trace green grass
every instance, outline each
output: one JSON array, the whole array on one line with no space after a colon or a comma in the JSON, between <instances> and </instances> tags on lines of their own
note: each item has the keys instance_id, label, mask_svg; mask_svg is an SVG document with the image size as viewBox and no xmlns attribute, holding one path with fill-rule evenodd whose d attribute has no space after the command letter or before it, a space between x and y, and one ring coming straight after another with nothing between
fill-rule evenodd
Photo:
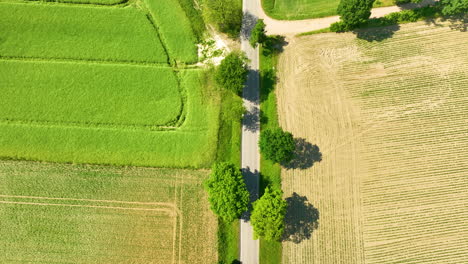
<instances>
[{"instance_id":1,"label":"green grass","mask_svg":"<svg viewBox=\"0 0 468 264\"><path fill-rule=\"evenodd\" d=\"M336 10L340 1L341 0L262 0L262 5L266 13L272 18L284 20L295 20L313 18L317 18L337 15ZM374 7L390 6L394 4L394 0L378 0L374 3Z\"/></svg>"},{"instance_id":2,"label":"green grass","mask_svg":"<svg viewBox=\"0 0 468 264\"><path fill-rule=\"evenodd\" d=\"M324 33L329 33L331 32L330 28L323 28L325 29L314 30L314 31L306 32L296 35L298 36L305 36Z\"/></svg>"},{"instance_id":3,"label":"green grass","mask_svg":"<svg viewBox=\"0 0 468 264\"><path fill-rule=\"evenodd\" d=\"M76 4L85 4L104 5L115 5L127 3L130 0L28 0L31 1L51 2L65 3Z\"/></svg>"},{"instance_id":4,"label":"green grass","mask_svg":"<svg viewBox=\"0 0 468 264\"><path fill-rule=\"evenodd\" d=\"M185 120L178 129L158 131L147 128L126 127L122 128L60 125L42 125L30 123L0 122L0 146L0 157L5 157L19 159L82 163L147 166L166 167L209 167L221 149L217 150L219 120L219 112L220 96L217 92L212 92L212 100L205 100L201 88L203 84L201 70L186 70L180 72L181 84L185 89L187 98Z\"/></svg>"},{"instance_id":5,"label":"green grass","mask_svg":"<svg viewBox=\"0 0 468 264\"><path fill-rule=\"evenodd\" d=\"M32 162L0 161L0 238L0 263L152 263L156 260L160 263L171 263L174 257L185 263L214 263L216 259L216 219L210 211L202 183L209 171L170 169L123 168L96 166L83 166L60 164L47 164Z\"/></svg>"},{"instance_id":6,"label":"green grass","mask_svg":"<svg viewBox=\"0 0 468 264\"><path fill-rule=\"evenodd\" d=\"M198 61L198 56L196 42L196 37L193 32L190 22L181 6L177 0L166 0L162 1L144 0L148 8L150 13L154 19L161 34L161 38L166 45L169 53L172 59L178 61L188 63L194 63Z\"/></svg>"},{"instance_id":7,"label":"green grass","mask_svg":"<svg viewBox=\"0 0 468 264\"><path fill-rule=\"evenodd\" d=\"M170 67L161 67L102 64L82 64L62 62L57 63L34 61L30 62L24 61L5 60L0 62L0 74L2 93L0 100L0 120L8 121L46 123L60 125L73 124L87 125L134 126L146 126L151 127L176 123L182 110L182 101L176 76Z\"/></svg>"},{"instance_id":8,"label":"green grass","mask_svg":"<svg viewBox=\"0 0 468 264\"><path fill-rule=\"evenodd\" d=\"M265 55L261 50L260 55L260 95L261 103L260 107L261 111L261 130L270 129L279 127L275 89L276 69L278 62L278 54L274 54ZM261 155L261 172L260 193L262 194L264 190L267 186L272 186L281 190L281 169L280 165L267 160ZM260 263L265 264L281 264L282 247L281 242L269 242L264 240L260 240Z\"/></svg>"},{"instance_id":9,"label":"green grass","mask_svg":"<svg viewBox=\"0 0 468 264\"><path fill-rule=\"evenodd\" d=\"M218 262L230 264L235 260L239 259L239 242L240 238L239 236L240 228L239 221L234 221L231 223L227 223L220 219L218 221Z\"/></svg>"},{"instance_id":10,"label":"green grass","mask_svg":"<svg viewBox=\"0 0 468 264\"><path fill-rule=\"evenodd\" d=\"M184 11L186 15L186 16L190 21L191 26L194 33L198 40L201 41L206 30L206 25L203 18L202 13L198 8L198 3L200 3L196 0L178 0L180 5Z\"/></svg>"},{"instance_id":11,"label":"green grass","mask_svg":"<svg viewBox=\"0 0 468 264\"><path fill-rule=\"evenodd\" d=\"M84 5L61 5L41 3L12 3L0 2L0 24L2 29L0 33L0 57L55 59L69 59L99 61L153 62L166 63L168 58L155 30L143 12L131 7L122 8L100 7L101 8L84 7Z\"/></svg>"},{"instance_id":12,"label":"green grass","mask_svg":"<svg viewBox=\"0 0 468 264\"><path fill-rule=\"evenodd\" d=\"M152 7L162 16L151 17L148 10L132 6L107 7L91 5L58 4L39 2L2 2L0 10L0 72L2 89L0 123L0 158L59 162L167 167L209 167L214 160L227 160L238 163L240 135L239 112L232 113L232 109L238 107L241 101L206 83L204 69L183 69L177 62L196 62L195 36L191 31L191 25L179 3L171 0Z\"/></svg>"}]
</instances>

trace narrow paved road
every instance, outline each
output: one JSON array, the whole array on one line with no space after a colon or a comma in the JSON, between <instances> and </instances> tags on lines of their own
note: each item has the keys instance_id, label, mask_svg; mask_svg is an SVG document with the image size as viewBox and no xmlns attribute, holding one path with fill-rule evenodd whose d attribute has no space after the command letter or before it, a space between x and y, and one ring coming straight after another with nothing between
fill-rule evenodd
<instances>
[{"instance_id":1,"label":"narrow paved road","mask_svg":"<svg viewBox=\"0 0 468 264\"><path fill-rule=\"evenodd\" d=\"M260 124L259 119L259 53L258 48L252 48L248 40L252 27L255 25L259 8L258 2L253 0L243 0L243 9L244 15L241 36L241 49L247 56L249 60L249 67L250 69L247 81L243 91L243 101L247 111L243 118L242 139L242 147L241 151L242 159L241 164L245 180L248 188L251 194L251 201L257 200L259 189L259 181L260 159L258 144ZM253 239L253 230L249 220L249 215L247 212L240 221L240 261L244 264L255 264L259 263L259 241Z\"/></svg>"},{"instance_id":2,"label":"narrow paved road","mask_svg":"<svg viewBox=\"0 0 468 264\"><path fill-rule=\"evenodd\" d=\"M262 8L258 8L258 17L264 20L266 26L266 30L268 35L280 35L289 36L311 31L316 30L323 29L329 27L333 23L339 21L339 16L335 16L322 18L301 20L294 20L290 21L286 20L278 20L268 17ZM396 12L407 9L412 9L428 5L439 0L425 0L418 4L406 4L399 6L395 6L376 8L372 9L371 17L381 17L390 13ZM261 6L261 0L250 0L256 2L256 4Z\"/></svg>"}]
</instances>

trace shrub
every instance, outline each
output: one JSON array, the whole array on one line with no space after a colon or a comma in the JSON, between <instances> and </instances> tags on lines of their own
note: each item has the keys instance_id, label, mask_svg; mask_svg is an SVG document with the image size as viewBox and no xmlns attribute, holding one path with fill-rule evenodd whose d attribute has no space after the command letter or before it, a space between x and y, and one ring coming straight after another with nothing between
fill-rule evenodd
<instances>
[{"instance_id":1,"label":"shrub","mask_svg":"<svg viewBox=\"0 0 468 264\"><path fill-rule=\"evenodd\" d=\"M281 128L277 128L273 129L268 129L261 132L260 136L259 145L261 153L265 156L265 158L272 161L276 163L286 163L292 160L295 147L295 142L293 137L291 133L283 131Z\"/></svg>"},{"instance_id":2,"label":"shrub","mask_svg":"<svg viewBox=\"0 0 468 264\"><path fill-rule=\"evenodd\" d=\"M269 241L277 241L281 239L284 231L284 218L286 213L287 203L282 197L282 191L280 190L274 189L267 187L262 197L253 204L253 209L251 217L251 221L254 231L254 238L256 239L260 237Z\"/></svg>"},{"instance_id":3,"label":"shrub","mask_svg":"<svg viewBox=\"0 0 468 264\"><path fill-rule=\"evenodd\" d=\"M215 72L215 80L217 84L224 88L232 91L239 95L242 91L242 89L246 80L248 72L246 65L246 59L244 55L236 52L233 52L226 56L218 67Z\"/></svg>"},{"instance_id":4,"label":"shrub","mask_svg":"<svg viewBox=\"0 0 468 264\"><path fill-rule=\"evenodd\" d=\"M231 222L237 218L248 209L249 197L250 196L245 184L243 177L239 168L230 163L223 162L221 163L215 163L212 168L212 172L209 179L205 183L206 188L209 195L209 203L210 201L212 211L221 218L227 222Z\"/></svg>"},{"instance_id":5,"label":"shrub","mask_svg":"<svg viewBox=\"0 0 468 264\"><path fill-rule=\"evenodd\" d=\"M347 27L345 25L342 21L340 21L333 23L330 27L330 31L335 32L343 32L347 31Z\"/></svg>"},{"instance_id":6,"label":"shrub","mask_svg":"<svg viewBox=\"0 0 468 264\"><path fill-rule=\"evenodd\" d=\"M265 32L265 26L266 26L263 20L264 19L258 19L256 24L251 33L250 39L250 43L254 48L257 44L261 44L265 42L267 38Z\"/></svg>"},{"instance_id":7,"label":"shrub","mask_svg":"<svg viewBox=\"0 0 468 264\"><path fill-rule=\"evenodd\" d=\"M361 25L366 23L369 18L371 14L371 9L375 0L341 0L338 7L337 11L340 16L341 21L343 24L342 26L344 30L351 30Z\"/></svg>"},{"instance_id":8,"label":"shrub","mask_svg":"<svg viewBox=\"0 0 468 264\"><path fill-rule=\"evenodd\" d=\"M242 10L242 1L236 0L205 0L205 13L208 21L215 25L218 30L222 32L227 34L232 38L236 38L239 36L241 28L243 15Z\"/></svg>"},{"instance_id":9,"label":"shrub","mask_svg":"<svg viewBox=\"0 0 468 264\"><path fill-rule=\"evenodd\" d=\"M442 10L443 15L454 15L459 13L466 12L468 11L468 0L441 0L441 3L443 7Z\"/></svg>"}]
</instances>

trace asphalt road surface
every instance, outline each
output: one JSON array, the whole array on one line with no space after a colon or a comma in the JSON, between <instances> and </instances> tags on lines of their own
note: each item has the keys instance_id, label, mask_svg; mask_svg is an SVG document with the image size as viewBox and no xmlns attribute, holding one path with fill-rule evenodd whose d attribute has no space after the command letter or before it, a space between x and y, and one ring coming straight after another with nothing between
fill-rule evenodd
<instances>
[{"instance_id":1,"label":"asphalt road surface","mask_svg":"<svg viewBox=\"0 0 468 264\"><path fill-rule=\"evenodd\" d=\"M248 40L251 30L256 23L259 7L257 1L249 0L243 0L243 9L244 15L241 36L241 48L249 60L249 73L247 81L243 91L243 101L247 111L243 118L242 139L242 147L241 151L242 159L241 164L247 187L251 194L251 202L258 198L259 183L260 157L258 143L260 127L259 116L259 48L252 48ZM245 213L240 221L240 261L244 264L255 264L259 263L259 241L253 239L253 230L249 220L249 212Z\"/></svg>"}]
</instances>

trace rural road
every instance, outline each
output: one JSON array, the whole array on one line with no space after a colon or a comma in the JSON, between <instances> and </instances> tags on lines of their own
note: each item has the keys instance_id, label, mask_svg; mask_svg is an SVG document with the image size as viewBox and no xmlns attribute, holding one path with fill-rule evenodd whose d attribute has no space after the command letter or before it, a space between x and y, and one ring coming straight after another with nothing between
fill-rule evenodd
<instances>
[{"instance_id":1,"label":"rural road","mask_svg":"<svg viewBox=\"0 0 468 264\"><path fill-rule=\"evenodd\" d=\"M337 16L314 19L290 21L275 20L267 16L261 7L261 0L243 0L243 11L244 15L242 23L241 38L241 49L246 55L249 60L249 72L246 84L243 90L243 102L247 112L244 116L242 126L241 164L244 177L247 187L251 195L251 201L257 200L259 193L259 183L260 157L258 145L260 128L259 81L259 48L252 48L248 40L251 30L255 25L258 18L264 19L266 26L267 34L272 35L277 35L292 36L301 33L325 28L329 27L332 23L339 21L339 17ZM240 261L244 264L259 264L259 241L253 239L253 229L249 220L249 213L247 212L242 217L240 221ZM439 0L425 0L421 3L379 8L372 9L372 17L380 17L390 13L427 5Z\"/></svg>"},{"instance_id":2,"label":"rural road","mask_svg":"<svg viewBox=\"0 0 468 264\"><path fill-rule=\"evenodd\" d=\"M258 8L258 17L264 20L266 26L266 30L268 35L279 35L288 36L316 30L323 29L329 27L333 23L339 21L339 16L335 16L322 18L301 20L294 20L290 21L286 20L278 20L271 18L266 14L262 8ZM402 10L411 9L428 5L439 0L425 0L418 4L406 4L399 6L395 6L376 8L372 9L371 17L381 17L394 12L398 12ZM261 6L261 0L254 0L257 6Z\"/></svg>"},{"instance_id":3,"label":"rural road","mask_svg":"<svg viewBox=\"0 0 468 264\"><path fill-rule=\"evenodd\" d=\"M241 33L241 48L249 60L249 72L246 84L243 90L243 101L247 112L244 116L242 124L241 166L247 187L251 195L251 201L258 199L259 185L260 157L258 144L260 127L259 116L259 49L251 46L248 39L250 35L251 30L255 24L257 19L258 10L261 9L257 1L247 0L243 0L243 10L244 14ZM245 213L240 221L240 261L244 264L259 264L259 240L253 240L253 229L249 220L249 213Z\"/></svg>"}]
</instances>

